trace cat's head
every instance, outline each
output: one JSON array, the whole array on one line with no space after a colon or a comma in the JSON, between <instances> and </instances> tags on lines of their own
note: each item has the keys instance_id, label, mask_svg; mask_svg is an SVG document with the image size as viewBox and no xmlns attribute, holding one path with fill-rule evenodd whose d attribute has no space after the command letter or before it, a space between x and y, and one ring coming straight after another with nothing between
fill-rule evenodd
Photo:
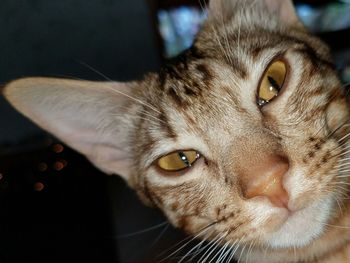
<instances>
[{"instance_id":1,"label":"cat's head","mask_svg":"<svg viewBox=\"0 0 350 263\"><path fill-rule=\"evenodd\" d=\"M85 155L98 167L107 173L121 175L137 192L143 201L162 210L173 224L196 236L230 244L251 242L277 247L304 246L323 233L326 222L336 215L348 180L344 174L348 155L346 151L349 114L349 106L341 85L334 71L327 46L307 32L298 20L290 1L269 0L255 1L231 0L211 0L208 17L192 48L182 54L175 64L165 66L159 74L150 74L142 81L126 83L114 82L95 82L40 78L28 78L12 82L4 88L5 97L21 112L42 127Z\"/></svg>"}]
</instances>

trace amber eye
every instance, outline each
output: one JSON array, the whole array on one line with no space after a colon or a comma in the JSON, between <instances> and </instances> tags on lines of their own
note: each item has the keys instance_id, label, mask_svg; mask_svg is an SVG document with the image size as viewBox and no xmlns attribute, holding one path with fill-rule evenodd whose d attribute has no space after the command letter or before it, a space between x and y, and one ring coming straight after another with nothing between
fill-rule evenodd
<instances>
[{"instance_id":1,"label":"amber eye","mask_svg":"<svg viewBox=\"0 0 350 263\"><path fill-rule=\"evenodd\" d=\"M199 159L200 155L197 151L193 150L182 150L184 151L179 151L173 152L158 159L157 164L161 169L166 171L173 172L179 171L192 166L197 159Z\"/></svg>"},{"instance_id":2,"label":"amber eye","mask_svg":"<svg viewBox=\"0 0 350 263\"><path fill-rule=\"evenodd\" d=\"M276 97L279 93L283 86L286 77L287 67L286 69L286 64L282 61L278 60L278 61L273 62L267 69L259 85L258 92L257 104L260 106L263 106L268 103Z\"/></svg>"}]
</instances>

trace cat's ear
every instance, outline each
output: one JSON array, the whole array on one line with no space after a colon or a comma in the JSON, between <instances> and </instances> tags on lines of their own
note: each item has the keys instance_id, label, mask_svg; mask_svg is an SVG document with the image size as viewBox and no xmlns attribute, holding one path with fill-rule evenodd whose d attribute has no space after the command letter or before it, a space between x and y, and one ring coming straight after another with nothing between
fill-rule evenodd
<instances>
[{"instance_id":1,"label":"cat's ear","mask_svg":"<svg viewBox=\"0 0 350 263\"><path fill-rule=\"evenodd\" d=\"M299 19L299 18L296 13L293 3L291 0L262 0L262 1L265 5L267 9L271 14L275 14L278 16L279 20L285 24L292 26L302 26L302 24Z\"/></svg>"},{"instance_id":2,"label":"cat's ear","mask_svg":"<svg viewBox=\"0 0 350 263\"><path fill-rule=\"evenodd\" d=\"M5 97L16 109L40 126L73 148L87 156L89 160L106 173L116 173L128 180L131 163L129 156L130 143L128 138L132 125L129 118L125 117L132 106L131 94L135 84L127 84L115 82L100 82L69 80L49 78L26 78L11 82L5 87L3 92Z\"/></svg>"},{"instance_id":3,"label":"cat's ear","mask_svg":"<svg viewBox=\"0 0 350 263\"><path fill-rule=\"evenodd\" d=\"M267 22L272 16L285 25L289 26L298 27L303 27L296 13L292 0L210 0L209 5L209 17L216 19L225 21L231 18L237 14L242 14L242 10L250 12L252 16L256 16L251 18L252 20L259 19L266 19ZM241 20L246 20L250 18L245 15Z\"/></svg>"}]
</instances>

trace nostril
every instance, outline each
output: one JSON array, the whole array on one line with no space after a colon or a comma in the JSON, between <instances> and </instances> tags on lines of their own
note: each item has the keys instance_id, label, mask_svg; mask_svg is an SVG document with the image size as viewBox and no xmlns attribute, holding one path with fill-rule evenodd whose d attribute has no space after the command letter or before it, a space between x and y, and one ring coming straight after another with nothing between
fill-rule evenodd
<instances>
[{"instance_id":1,"label":"nostril","mask_svg":"<svg viewBox=\"0 0 350 263\"><path fill-rule=\"evenodd\" d=\"M245 170L246 173L244 182L242 186L244 198L250 199L259 196L263 196L268 197L271 202L274 206L281 207L288 207L288 203L289 199L288 194L285 189L283 185L283 180L284 176L289 169L289 163L287 159L279 156L270 156L263 159L257 164L251 166Z\"/></svg>"}]
</instances>

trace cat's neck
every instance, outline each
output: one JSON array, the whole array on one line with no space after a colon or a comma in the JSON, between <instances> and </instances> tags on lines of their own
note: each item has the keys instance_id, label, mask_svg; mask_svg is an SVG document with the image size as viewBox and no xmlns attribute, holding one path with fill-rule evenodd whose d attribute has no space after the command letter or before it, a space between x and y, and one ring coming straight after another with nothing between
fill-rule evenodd
<instances>
[{"instance_id":1,"label":"cat's neck","mask_svg":"<svg viewBox=\"0 0 350 263\"><path fill-rule=\"evenodd\" d=\"M336 217L327 224L325 232L316 240L311 244L303 248L285 249L277 249L255 248L248 253L242 256L244 258L242 262L278 263L298 262L317 263L341 263L350 262L350 203L346 203L346 199L344 204Z\"/></svg>"}]
</instances>

